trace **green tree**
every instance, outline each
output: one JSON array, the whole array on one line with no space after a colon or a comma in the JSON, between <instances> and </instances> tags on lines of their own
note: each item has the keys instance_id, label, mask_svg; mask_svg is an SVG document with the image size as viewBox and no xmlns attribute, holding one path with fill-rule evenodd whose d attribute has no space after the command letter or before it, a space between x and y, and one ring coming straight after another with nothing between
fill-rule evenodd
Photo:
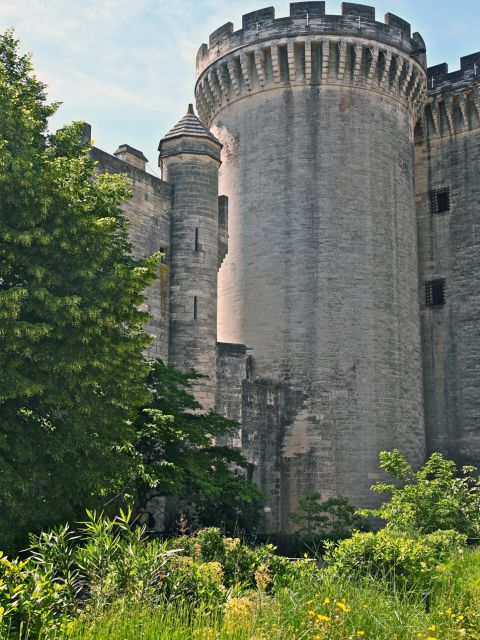
<instances>
[{"instance_id":1,"label":"green tree","mask_svg":"<svg viewBox=\"0 0 480 640\"><path fill-rule=\"evenodd\" d=\"M390 498L377 509L360 511L361 515L377 517L386 520L389 529L416 534L427 534L439 530L453 530L475 537L480 537L480 478L475 468L470 466L458 469L454 461L445 459L440 453L433 453L422 468L416 472L399 451L395 450L391 452L380 452L380 466L394 481L393 483L379 482L372 486L372 491L390 494Z\"/></svg>"},{"instance_id":2,"label":"green tree","mask_svg":"<svg viewBox=\"0 0 480 640\"><path fill-rule=\"evenodd\" d=\"M204 413L192 394L191 383L201 376L193 371L182 373L159 360L154 363L148 382L151 393L151 401L140 414L136 424L138 436L136 448L141 460L140 467L139 502L144 507L147 495L176 496L195 513L199 526L224 525L229 531L236 527L248 528L255 524L262 495L257 487L245 478L244 470L248 465L240 451L215 442L238 428L238 424L212 411Z\"/></svg>"},{"instance_id":3,"label":"green tree","mask_svg":"<svg viewBox=\"0 0 480 640\"><path fill-rule=\"evenodd\" d=\"M347 535L354 528L360 526L362 520L355 513L355 509L350 503L347 498L339 496L322 501L322 496L318 493L310 493L299 501L299 512L290 514L291 520L300 527L300 532L308 534L330 534L336 537Z\"/></svg>"},{"instance_id":4,"label":"green tree","mask_svg":"<svg viewBox=\"0 0 480 640\"><path fill-rule=\"evenodd\" d=\"M153 280L157 256L139 262L132 259L126 225L118 205L130 194L125 177L96 174L88 145L81 144L82 124L74 124L53 135L47 135L48 119L57 108L46 101L45 86L34 77L30 57L20 54L12 31L0 35L0 372L0 546L23 542L25 532L78 516L99 494L109 491L123 479L132 458L126 452L133 437L133 422L138 406L146 401L144 381L148 368L141 356L149 341L142 328L147 317L137 309L143 300L142 291Z\"/></svg>"}]
</instances>

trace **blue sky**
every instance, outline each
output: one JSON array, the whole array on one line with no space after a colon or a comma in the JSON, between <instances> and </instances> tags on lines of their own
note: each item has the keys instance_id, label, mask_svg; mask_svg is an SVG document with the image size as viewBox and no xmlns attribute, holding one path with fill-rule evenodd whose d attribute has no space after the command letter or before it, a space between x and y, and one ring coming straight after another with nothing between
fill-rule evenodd
<instances>
[{"instance_id":1,"label":"blue sky","mask_svg":"<svg viewBox=\"0 0 480 640\"><path fill-rule=\"evenodd\" d=\"M51 125L53 129L73 120L85 120L91 123L96 145L112 153L120 144L127 143L142 150L149 159L153 171L157 172L157 147L159 139L185 114L189 102L193 102L196 53L202 42L208 42L209 33L228 21L232 21L236 29L241 27L241 15L274 3L245 0L184 0L180 2L160 0L0 0L0 31L13 25L24 49L32 52L38 76L49 85L49 98L64 102ZM448 61L451 71L459 68L459 57L480 50L480 8L478 0L384 0L370 3L377 8L377 20L382 20L388 10L411 22L414 30L421 33L427 44L429 65ZM277 17L288 15L288 2L280 1L275 3ZM327 0L327 14L340 13L340 2Z\"/></svg>"}]
</instances>

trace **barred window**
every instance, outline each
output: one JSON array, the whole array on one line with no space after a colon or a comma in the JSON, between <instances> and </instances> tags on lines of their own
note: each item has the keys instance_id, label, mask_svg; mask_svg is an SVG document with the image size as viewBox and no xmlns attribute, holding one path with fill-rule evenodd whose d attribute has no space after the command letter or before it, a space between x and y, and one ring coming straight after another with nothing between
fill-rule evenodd
<instances>
[{"instance_id":1,"label":"barred window","mask_svg":"<svg viewBox=\"0 0 480 640\"><path fill-rule=\"evenodd\" d=\"M431 195L431 208L432 214L438 214L445 213L450 211L450 188L448 187L432 190Z\"/></svg>"},{"instance_id":2,"label":"barred window","mask_svg":"<svg viewBox=\"0 0 480 640\"><path fill-rule=\"evenodd\" d=\"M198 319L198 301L197 296L194 296L193 307L193 319L196 320Z\"/></svg>"},{"instance_id":3,"label":"barred window","mask_svg":"<svg viewBox=\"0 0 480 640\"><path fill-rule=\"evenodd\" d=\"M431 308L432 307L436 307L445 305L445 279L437 279L426 282L425 286L426 306Z\"/></svg>"}]
</instances>

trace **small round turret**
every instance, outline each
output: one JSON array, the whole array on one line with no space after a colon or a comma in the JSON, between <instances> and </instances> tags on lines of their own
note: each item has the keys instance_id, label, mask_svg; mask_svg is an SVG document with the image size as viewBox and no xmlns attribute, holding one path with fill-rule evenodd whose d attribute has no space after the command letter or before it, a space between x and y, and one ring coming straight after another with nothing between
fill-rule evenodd
<instances>
[{"instance_id":1,"label":"small round turret","mask_svg":"<svg viewBox=\"0 0 480 640\"><path fill-rule=\"evenodd\" d=\"M220 164L221 145L199 120L190 105L187 114L179 122L161 141L159 147L159 164L162 170L162 178L173 186L171 235L169 362L182 371L193 369L207 377L195 384L195 396L206 410L214 407L216 376L216 338L218 243L218 171Z\"/></svg>"}]
</instances>

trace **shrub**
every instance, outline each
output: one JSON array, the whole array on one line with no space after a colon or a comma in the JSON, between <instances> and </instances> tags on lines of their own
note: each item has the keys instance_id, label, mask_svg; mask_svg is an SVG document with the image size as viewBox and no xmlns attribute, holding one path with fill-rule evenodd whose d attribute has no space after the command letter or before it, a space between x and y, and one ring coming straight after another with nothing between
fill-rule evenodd
<instances>
[{"instance_id":1,"label":"shrub","mask_svg":"<svg viewBox=\"0 0 480 640\"><path fill-rule=\"evenodd\" d=\"M121 513L114 519L88 512L88 519L80 526L77 535L70 531L68 526L31 538L31 561L39 572L51 577L54 583L62 588L65 610L75 610L79 605L88 603L92 608L100 608L122 597L134 602L153 602L162 597L164 574L171 555L175 555L175 550L168 549L168 544L145 538L145 528L132 526L130 513Z\"/></svg>"},{"instance_id":2,"label":"shrub","mask_svg":"<svg viewBox=\"0 0 480 640\"><path fill-rule=\"evenodd\" d=\"M467 538L455 531L439 531L423 536L414 537L384 529L376 533L354 533L351 538L343 540L337 545L329 544L325 559L330 574L348 576L355 578L366 577L385 580L387 584L403 591L423 591L430 588L438 573L437 567L464 547Z\"/></svg>"},{"instance_id":3,"label":"shrub","mask_svg":"<svg viewBox=\"0 0 480 640\"><path fill-rule=\"evenodd\" d=\"M180 603L186 600L192 605L197 605L201 604L204 610L214 610L227 599L227 591L223 583L223 571L221 565L216 562L199 563L190 557L178 556L173 558L166 568L163 578L162 593L165 600L169 602L175 601Z\"/></svg>"},{"instance_id":4,"label":"shrub","mask_svg":"<svg viewBox=\"0 0 480 640\"><path fill-rule=\"evenodd\" d=\"M217 562L221 565L224 576L224 584L227 589L234 587L248 589L261 588L268 591L274 591L289 584L302 571L307 571L307 562L293 562L276 554L276 548L270 544L260 546L256 548L249 547L238 538L223 537L220 530L215 528L203 529L194 536L182 536L170 542L170 546L175 546L182 549L198 563L211 562Z\"/></svg>"},{"instance_id":5,"label":"shrub","mask_svg":"<svg viewBox=\"0 0 480 640\"><path fill-rule=\"evenodd\" d=\"M480 537L480 478L475 467L463 467L460 471L454 462L446 459L439 453L432 454L423 467L417 473L398 450L380 453L380 467L396 481L392 484L381 482L372 485L373 492L390 493L390 499L381 505L380 509L358 511L362 515L378 517L386 520L388 527L399 531L428 534L438 530L455 530L473 537Z\"/></svg>"},{"instance_id":6,"label":"shrub","mask_svg":"<svg viewBox=\"0 0 480 640\"><path fill-rule=\"evenodd\" d=\"M329 535L337 538L344 537L350 534L353 529L358 528L363 524L361 518L356 514L355 509L350 503L347 498L340 496L323 501L320 493L310 493L299 501L299 512L290 514L290 519L297 525L302 536L307 535L307 538L316 534Z\"/></svg>"},{"instance_id":7,"label":"shrub","mask_svg":"<svg viewBox=\"0 0 480 640\"><path fill-rule=\"evenodd\" d=\"M51 574L38 572L31 561L10 560L0 552L0 638L4 631L14 634L29 630L34 636L42 630L46 631L60 624L59 616L62 608L63 597L62 588L59 584L55 583Z\"/></svg>"}]
</instances>

